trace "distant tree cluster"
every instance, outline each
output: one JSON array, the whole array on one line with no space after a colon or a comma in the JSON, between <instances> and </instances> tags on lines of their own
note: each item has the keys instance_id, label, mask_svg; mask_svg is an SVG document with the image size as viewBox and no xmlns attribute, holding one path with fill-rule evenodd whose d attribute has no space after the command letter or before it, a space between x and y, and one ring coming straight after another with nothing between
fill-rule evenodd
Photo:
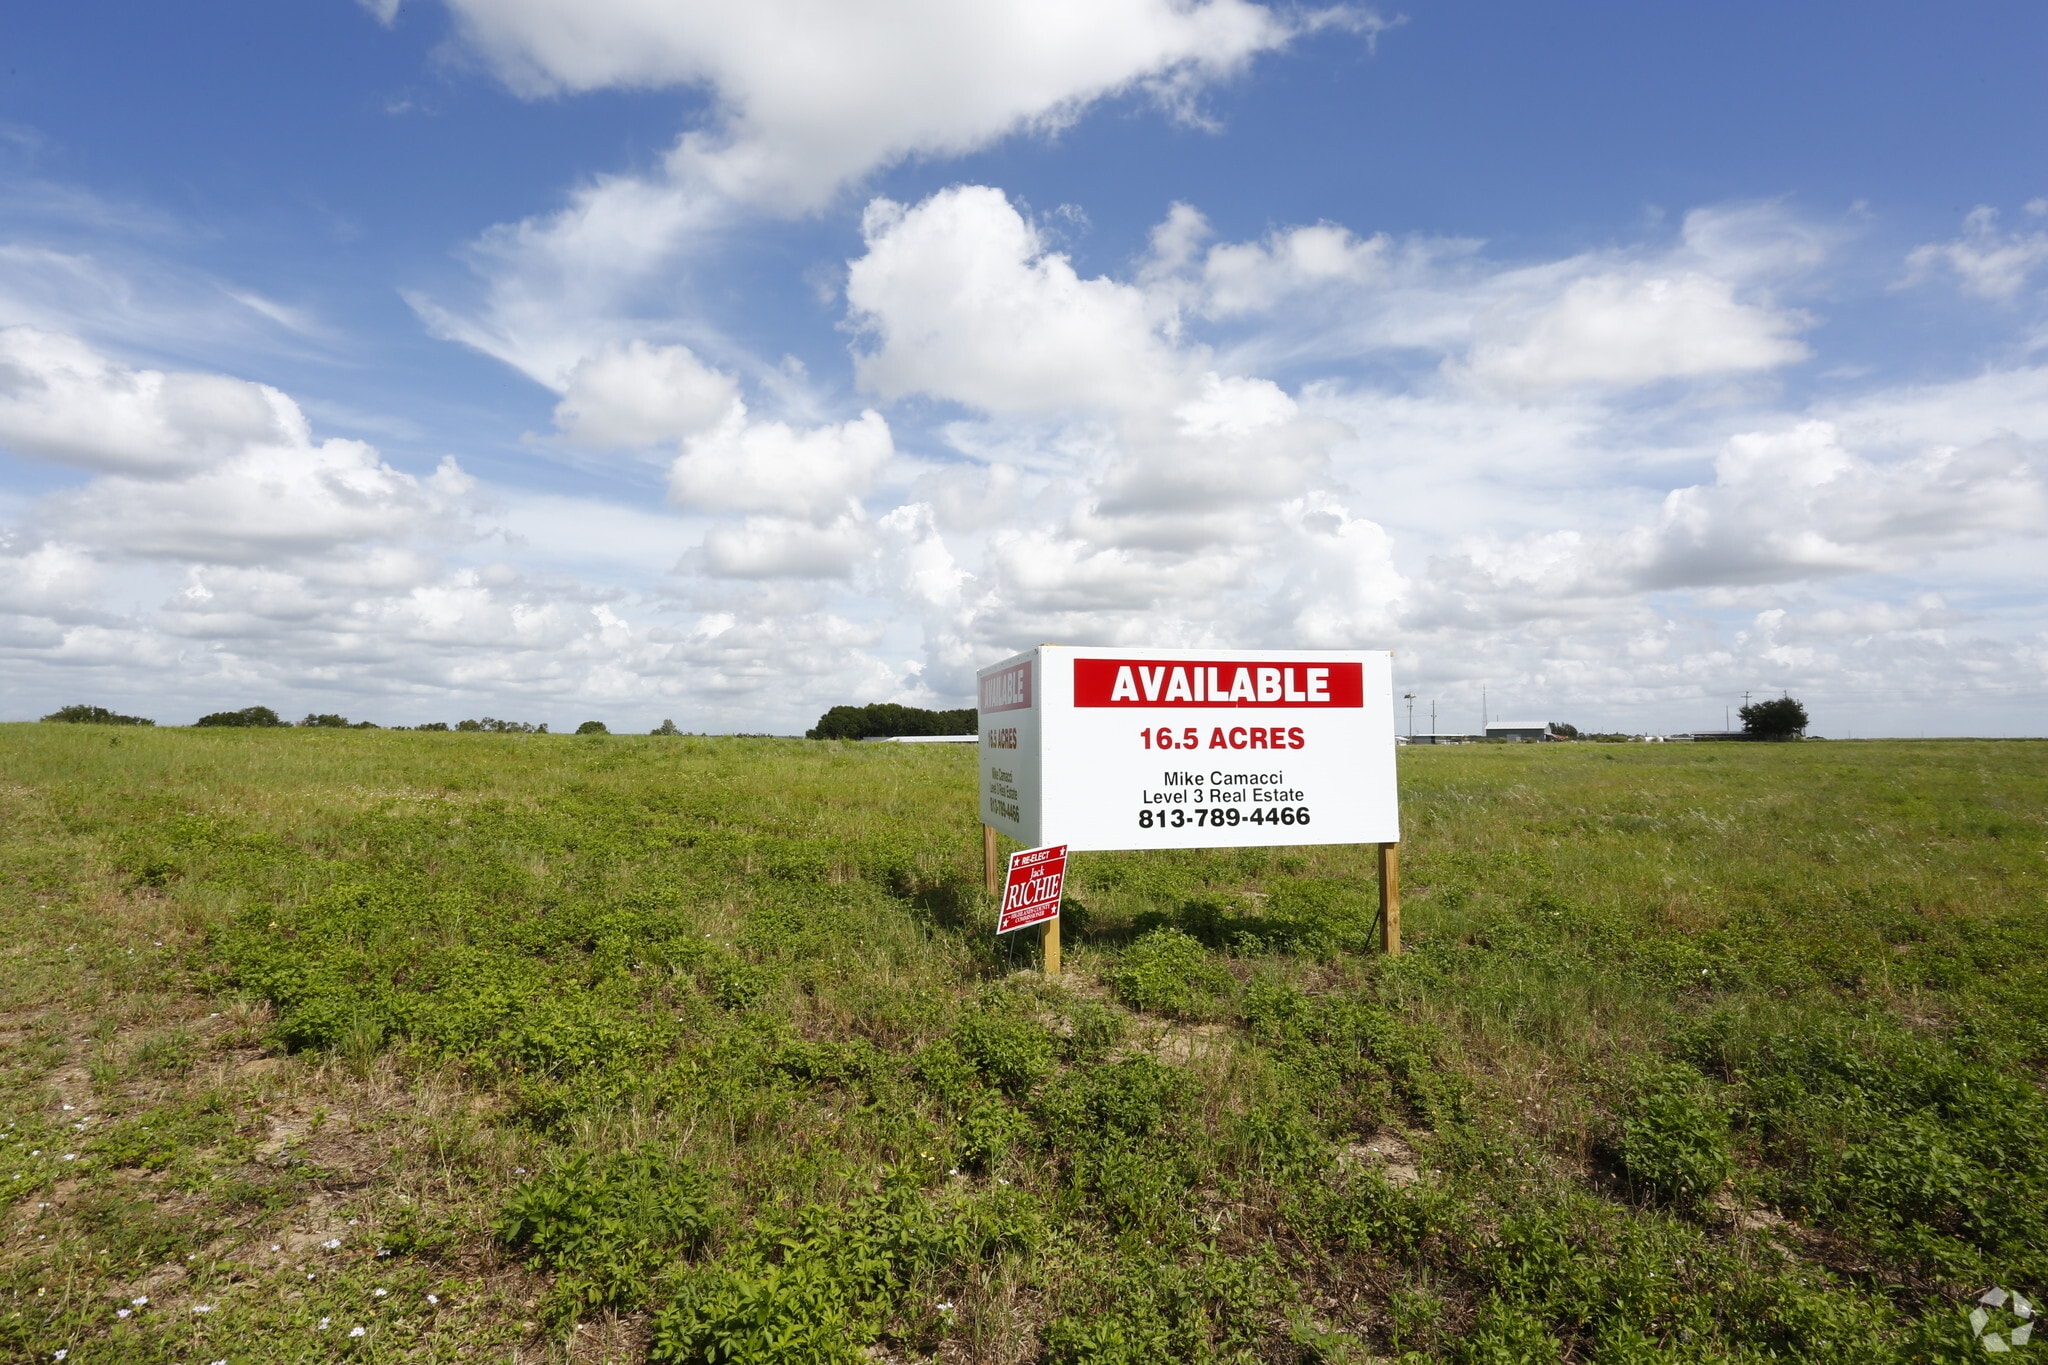
<instances>
[{"instance_id":1,"label":"distant tree cluster","mask_svg":"<svg viewBox=\"0 0 2048 1365\"><path fill-rule=\"evenodd\" d=\"M1550 732L1568 739L1578 739L1581 733L1576 726L1572 724L1552 721L1547 724Z\"/></svg>"},{"instance_id":2,"label":"distant tree cluster","mask_svg":"<svg viewBox=\"0 0 2048 1365\"><path fill-rule=\"evenodd\" d=\"M649 734L659 736L675 736L683 733L675 724L672 719L665 718L660 725L651 730Z\"/></svg>"},{"instance_id":3,"label":"distant tree cluster","mask_svg":"<svg viewBox=\"0 0 2048 1365\"><path fill-rule=\"evenodd\" d=\"M280 728L289 726L273 709L265 706L250 706L237 711L225 711L212 713L201 717L195 724L200 727L268 728Z\"/></svg>"},{"instance_id":4,"label":"distant tree cluster","mask_svg":"<svg viewBox=\"0 0 2048 1365\"><path fill-rule=\"evenodd\" d=\"M144 726L155 726L155 720L120 714L102 706L79 704L65 706L41 718L45 722L81 724Z\"/></svg>"},{"instance_id":5,"label":"distant tree cluster","mask_svg":"<svg viewBox=\"0 0 2048 1365\"><path fill-rule=\"evenodd\" d=\"M524 734L547 734L547 727L544 723L537 725L530 723L486 717L479 719L465 719L455 724L454 729L461 732L507 733Z\"/></svg>"},{"instance_id":6,"label":"distant tree cluster","mask_svg":"<svg viewBox=\"0 0 2048 1365\"><path fill-rule=\"evenodd\" d=\"M830 708L821 718L817 726L806 732L806 738L855 740L877 737L968 735L977 734L977 711L973 708L939 711L888 703L876 703L858 707L845 705Z\"/></svg>"},{"instance_id":7,"label":"distant tree cluster","mask_svg":"<svg viewBox=\"0 0 2048 1365\"><path fill-rule=\"evenodd\" d=\"M1785 695L1777 699L1763 701L1743 706L1739 711L1745 735L1764 740L1786 740L1803 737L1809 721L1808 713L1800 702Z\"/></svg>"},{"instance_id":8,"label":"distant tree cluster","mask_svg":"<svg viewBox=\"0 0 2048 1365\"><path fill-rule=\"evenodd\" d=\"M343 716L326 712L325 714L309 714L297 724L303 728L337 728L370 729L379 728L372 722L367 721L351 723Z\"/></svg>"},{"instance_id":9,"label":"distant tree cluster","mask_svg":"<svg viewBox=\"0 0 2048 1365\"><path fill-rule=\"evenodd\" d=\"M580 723L575 733L579 735L600 735L609 734L608 728L602 721L590 720Z\"/></svg>"}]
</instances>

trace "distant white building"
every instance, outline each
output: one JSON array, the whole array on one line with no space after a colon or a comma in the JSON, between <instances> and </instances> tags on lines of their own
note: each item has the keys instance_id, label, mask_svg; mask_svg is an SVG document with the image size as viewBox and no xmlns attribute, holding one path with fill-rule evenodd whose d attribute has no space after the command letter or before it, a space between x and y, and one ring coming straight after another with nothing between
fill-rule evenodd
<instances>
[{"instance_id":1,"label":"distant white building","mask_svg":"<svg viewBox=\"0 0 2048 1365\"><path fill-rule=\"evenodd\" d=\"M961 735L880 736L865 736L862 742L910 744L947 743L977 743L980 738L977 734Z\"/></svg>"},{"instance_id":2,"label":"distant white building","mask_svg":"<svg viewBox=\"0 0 2048 1365\"><path fill-rule=\"evenodd\" d=\"M1565 738L1552 732L1548 722L1515 720L1488 723L1485 728L1486 739L1514 742L1544 742Z\"/></svg>"}]
</instances>

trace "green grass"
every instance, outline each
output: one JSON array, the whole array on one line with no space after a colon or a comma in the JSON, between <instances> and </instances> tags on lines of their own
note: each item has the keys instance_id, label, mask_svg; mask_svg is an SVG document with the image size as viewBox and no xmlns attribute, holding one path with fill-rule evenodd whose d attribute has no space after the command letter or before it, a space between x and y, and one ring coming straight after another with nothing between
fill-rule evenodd
<instances>
[{"instance_id":1,"label":"green grass","mask_svg":"<svg viewBox=\"0 0 2048 1365\"><path fill-rule=\"evenodd\" d=\"M1024 935L994 941L973 816L972 755L945 747L639 737L149 730L0 726L0 1360L138 1361L911 1361L1885 1361L1977 1359L1967 1308L1987 1285L2048 1291L2048 744L2000 743L1481 747L1403 752L1407 954L1374 955L1371 850L1299 849L1076 857L1066 915L1067 977L1042 980Z\"/></svg>"}]
</instances>

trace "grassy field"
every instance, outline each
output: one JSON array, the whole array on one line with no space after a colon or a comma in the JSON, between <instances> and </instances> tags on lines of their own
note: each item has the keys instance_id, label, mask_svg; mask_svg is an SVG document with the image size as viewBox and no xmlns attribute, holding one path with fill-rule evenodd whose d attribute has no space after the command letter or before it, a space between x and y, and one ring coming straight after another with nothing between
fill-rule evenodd
<instances>
[{"instance_id":1,"label":"grassy field","mask_svg":"<svg viewBox=\"0 0 2048 1365\"><path fill-rule=\"evenodd\" d=\"M2048 743L1473 747L1403 753L1407 955L1374 956L1370 849L1078 856L1066 916L1067 977L1044 982L1025 942L992 942L974 818L970 751L778 741L0 726L0 1359L78 1362L519 1361L1882 1361L1975 1359L2019 1318L1967 1316L1987 1286L2048 1292Z\"/></svg>"}]
</instances>

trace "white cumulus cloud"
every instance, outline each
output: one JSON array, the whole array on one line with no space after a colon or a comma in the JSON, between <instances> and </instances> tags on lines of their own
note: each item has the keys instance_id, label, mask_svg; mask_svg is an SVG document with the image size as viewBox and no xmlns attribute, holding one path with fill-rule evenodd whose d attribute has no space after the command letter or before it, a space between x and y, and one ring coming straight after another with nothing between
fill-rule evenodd
<instances>
[{"instance_id":1,"label":"white cumulus cloud","mask_svg":"<svg viewBox=\"0 0 2048 1365\"><path fill-rule=\"evenodd\" d=\"M1796 335L1807 322L1802 315L1739 300L1730 282L1704 273L1630 270L1572 279L1558 294L1509 300L1478 319L1467 370L1478 381L1516 395L1534 395L1585 385L1631 387L1661 381L1765 370L1805 360L1809 351Z\"/></svg>"},{"instance_id":2,"label":"white cumulus cloud","mask_svg":"<svg viewBox=\"0 0 2048 1365\"><path fill-rule=\"evenodd\" d=\"M843 512L868 489L878 471L895 453L887 422L872 409L847 422L800 430L780 421L750 422L744 406L735 402L722 424L686 442L671 471L670 494L679 505L706 511L764 513L826 521Z\"/></svg>"},{"instance_id":3,"label":"white cumulus cloud","mask_svg":"<svg viewBox=\"0 0 2048 1365\"><path fill-rule=\"evenodd\" d=\"M706 123L681 135L656 172L598 174L573 189L564 208L485 232L470 257L487 282L481 308L461 310L419 293L407 296L434 332L502 359L542 383L559 389L579 360L617 337L644 305L650 279L669 289L694 248L749 213L811 213L875 170L910 157L961 156L1019 132L1057 132L1103 99L1139 91L1186 115L1199 92L1309 29L1334 25L1373 34L1386 25L1361 10L1281 11L1239 0L857 0L821 5L805 0L764 0L737 5L705 0L446 0L468 45L514 89L530 97L607 88L696 88L709 100Z\"/></svg>"},{"instance_id":4,"label":"white cumulus cloud","mask_svg":"<svg viewBox=\"0 0 2048 1365\"><path fill-rule=\"evenodd\" d=\"M467 40L515 90L531 95L613 88L700 87L708 92L714 112L711 128L685 134L670 157L675 180L707 183L729 198L797 209L813 207L844 183L907 154L958 155L1021 129L1061 125L1096 100L1141 85L1170 95L1237 72L1252 56L1284 45L1307 21L1241 0L996 0L966 6L942 0L854 0L822 5L800 0L761 0L740 6L704 0L446 0Z\"/></svg>"},{"instance_id":5,"label":"white cumulus cloud","mask_svg":"<svg viewBox=\"0 0 2048 1365\"><path fill-rule=\"evenodd\" d=\"M920 392L1007 416L1084 410L1119 412L1168 402L1182 385L1185 365L1162 336L1169 314L1140 288L1102 278L1083 279L996 188L966 185L942 192L911 208L877 199L863 217L867 251L850 265L846 295L852 319L871 344L855 361L862 384L889 398Z\"/></svg>"},{"instance_id":6,"label":"white cumulus cloud","mask_svg":"<svg viewBox=\"0 0 2048 1365\"><path fill-rule=\"evenodd\" d=\"M609 346L581 360L568 372L564 396L554 411L555 423L565 440L597 449L645 447L682 440L708 430L731 412L739 395L734 377L709 368L685 346L656 346L639 340Z\"/></svg>"},{"instance_id":7,"label":"white cumulus cloud","mask_svg":"<svg viewBox=\"0 0 2048 1365\"><path fill-rule=\"evenodd\" d=\"M2048 262L2048 232L2005 232L2000 229L1997 209L1980 204L1966 216L1960 237L1947 242L1924 244L1907 256L1908 282L1917 282L1946 266L1966 293L2000 303L2015 300L2036 270Z\"/></svg>"},{"instance_id":8,"label":"white cumulus cloud","mask_svg":"<svg viewBox=\"0 0 2048 1365\"><path fill-rule=\"evenodd\" d=\"M92 470L161 476L198 468L253 444L300 445L308 440L308 426L297 405L275 388L223 376L128 368L72 337L21 326L0 329L0 445L23 454Z\"/></svg>"},{"instance_id":9,"label":"white cumulus cloud","mask_svg":"<svg viewBox=\"0 0 2048 1365\"><path fill-rule=\"evenodd\" d=\"M749 516L741 523L716 526L707 533L697 557L705 570L717 577L743 579L825 579L846 577L871 546L868 528L852 516L843 516L823 526L806 519Z\"/></svg>"}]
</instances>

